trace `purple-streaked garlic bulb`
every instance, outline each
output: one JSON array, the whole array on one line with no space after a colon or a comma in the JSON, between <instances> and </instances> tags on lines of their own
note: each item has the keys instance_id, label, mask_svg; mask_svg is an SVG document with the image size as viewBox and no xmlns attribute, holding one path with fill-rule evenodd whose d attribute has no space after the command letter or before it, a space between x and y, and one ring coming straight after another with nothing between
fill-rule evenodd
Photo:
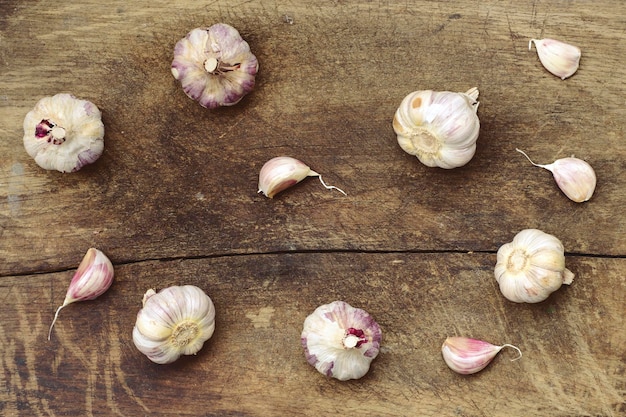
<instances>
[{"instance_id":1,"label":"purple-streaked garlic bulb","mask_svg":"<svg viewBox=\"0 0 626 417\"><path fill-rule=\"evenodd\" d=\"M206 28L197 28L192 30L176 44L174 51L174 57L171 67L172 75L180 82L185 93L191 98L199 102L205 108L215 108L221 106L230 106L237 103L254 88L258 65L257 58L251 53L249 45L232 26L222 23L218 23Z\"/></svg>"},{"instance_id":2,"label":"purple-streaked garlic bulb","mask_svg":"<svg viewBox=\"0 0 626 417\"><path fill-rule=\"evenodd\" d=\"M23 123L24 133L23 141L25 149L40 167L49 170L57 170L64 173L77 171L86 165L94 162L102 155L104 148L104 126L101 120L101 113L96 105L86 100L79 99L70 94L62 93L51 97L43 97L26 116Z\"/></svg>"},{"instance_id":3,"label":"purple-streaked garlic bulb","mask_svg":"<svg viewBox=\"0 0 626 417\"><path fill-rule=\"evenodd\" d=\"M382 336L380 327L366 311L351 306L343 301L335 301L331 303L320 306L310 315L305 319L304 326L301 336L301 341L307 361L321 373L329 377L333 377L340 380L359 379L368 372L371 361L378 355Z\"/></svg>"}]
</instances>

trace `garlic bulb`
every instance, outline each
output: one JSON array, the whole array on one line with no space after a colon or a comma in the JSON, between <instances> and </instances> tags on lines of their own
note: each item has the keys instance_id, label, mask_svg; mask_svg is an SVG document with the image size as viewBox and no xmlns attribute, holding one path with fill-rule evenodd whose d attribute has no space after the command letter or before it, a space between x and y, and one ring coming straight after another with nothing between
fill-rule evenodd
<instances>
[{"instance_id":1,"label":"garlic bulb","mask_svg":"<svg viewBox=\"0 0 626 417\"><path fill-rule=\"evenodd\" d=\"M562 284L571 284L575 275L565 267L564 247L560 241L554 236L535 229L525 229L518 233L514 238L512 242L502 245L497 252L497 261L494 272L502 294L511 301L521 303L521 302L534 303L545 300L550 294L560 288Z\"/></svg>"},{"instance_id":2,"label":"garlic bulb","mask_svg":"<svg viewBox=\"0 0 626 417\"><path fill-rule=\"evenodd\" d=\"M79 99L70 94L58 94L54 96L42 98L26 116L23 124L24 132L23 143L27 152L41 168L49 170L57 170L61 172L74 172L86 165L94 162L103 154L104 144L104 126L101 120L101 113L96 105L88 101Z\"/></svg>"},{"instance_id":3,"label":"garlic bulb","mask_svg":"<svg viewBox=\"0 0 626 417\"><path fill-rule=\"evenodd\" d=\"M515 349L518 353L518 357L511 360L519 360L522 356L520 349L515 346L508 344L497 346L484 341L462 337L448 337L444 342L442 346L442 355L449 368L460 374L472 374L480 371L488 365L503 348L508 347Z\"/></svg>"},{"instance_id":4,"label":"garlic bulb","mask_svg":"<svg viewBox=\"0 0 626 417\"><path fill-rule=\"evenodd\" d=\"M212 336L215 329L215 310L212 300L198 287L191 285L167 287L157 293L151 289L146 292L143 299L143 308L139 311L133 333L133 341L136 347L152 361L159 364L165 364L173 362L182 355L196 354L207 340Z\"/></svg>"},{"instance_id":5,"label":"garlic bulb","mask_svg":"<svg viewBox=\"0 0 626 417\"><path fill-rule=\"evenodd\" d=\"M309 166L294 158L286 156L282 156L273 158L266 162L261 169L259 176L258 193L263 193L266 197L272 198L280 192L298 183L308 176L317 176L324 187L328 189L335 189L345 195L344 191L334 186L330 186L325 184L320 174L311 170Z\"/></svg>"},{"instance_id":6,"label":"garlic bulb","mask_svg":"<svg viewBox=\"0 0 626 417\"><path fill-rule=\"evenodd\" d=\"M58 317L60 310L66 306L74 302L92 300L98 297L108 290L113 281L114 275L113 265L107 256L99 250L94 248L90 248L83 258L69 285L63 304L56 310L53 321L49 329L48 340L50 340L52 329Z\"/></svg>"},{"instance_id":7,"label":"garlic bulb","mask_svg":"<svg viewBox=\"0 0 626 417\"><path fill-rule=\"evenodd\" d=\"M424 164L430 167L439 167L447 169L463 166L471 160L475 153L480 124L476 113L478 106L477 98L479 93L477 88L472 88L465 93L437 92L429 90L413 92L405 97L396 112L393 121L393 126L399 144L404 151L415 156Z\"/></svg>"},{"instance_id":8,"label":"garlic bulb","mask_svg":"<svg viewBox=\"0 0 626 417\"><path fill-rule=\"evenodd\" d=\"M592 196L596 186L596 174L592 167L586 162L580 159L572 157L559 159L551 164L545 165L536 164L521 150L516 148L517 151L521 153L535 166L546 169L551 172L558 186L568 198L575 202L584 202L589 200Z\"/></svg>"},{"instance_id":9,"label":"garlic bulb","mask_svg":"<svg viewBox=\"0 0 626 417\"><path fill-rule=\"evenodd\" d=\"M251 53L248 43L242 39L238 31L230 25L219 23L206 28L195 28L176 44L171 69L174 78L180 81L184 91L189 97L199 102L203 107L214 108L221 106L230 106L237 103L254 88L258 65L257 58Z\"/></svg>"},{"instance_id":10,"label":"garlic bulb","mask_svg":"<svg viewBox=\"0 0 626 417\"><path fill-rule=\"evenodd\" d=\"M529 51L534 43L541 63L549 72L563 80L573 75L578 69L581 56L581 51L578 47L553 39L540 39L542 40L531 39L529 42Z\"/></svg>"},{"instance_id":11,"label":"garlic bulb","mask_svg":"<svg viewBox=\"0 0 626 417\"><path fill-rule=\"evenodd\" d=\"M340 380L357 379L365 375L369 369L371 361L378 355L382 336L380 327L366 311L351 306L343 301L336 301L320 306L310 315L305 319L304 326L301 336L301 341L307 361L321 373L329 377L333 377Z\"/></svg>"}]
</instances>

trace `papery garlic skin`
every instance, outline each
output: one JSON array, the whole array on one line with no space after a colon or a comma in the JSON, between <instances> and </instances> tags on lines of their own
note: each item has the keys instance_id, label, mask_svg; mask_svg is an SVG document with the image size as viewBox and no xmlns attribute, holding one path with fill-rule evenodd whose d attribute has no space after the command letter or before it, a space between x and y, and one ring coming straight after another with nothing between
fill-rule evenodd
<instances>
[{"instance_id":1,"label":"papery garlic skin","mask_svg":"<svg viewBox=\"0 0 626 417\"><path fill-rule=\"evenodd\" d=\"M345 195L344 191L334 186L326 185L322 179L320 174L310 169L310 167L301 161L291 157L285 156L279 156L271 159L264 164L259 173L258 193L262 193L270 199L280 192L298 183L308 176L314 176L318 177L323 186L328 189L335 189Z\"/></svg>"},{"instance_id":2,"label":"papery garlic skin","mask_svg":"<svg viewBox=\"0 0 626 417\"><path fill-rule=\"evenodd\" d=\"M519 232L510 243L504 244L498 249L497 258L494 274L503 295L511 301L519 303L535 303L543 301L553 292L559 289L562 284L571 284L575 275L565 267L564 247L559 239L552 235L543 232L537 229L526 229Z\"/></svg>"},{"instance_id":3,"label":"papery garlic skin","mask_svg":"<svg viewBox=\"0 0 626 417\"><path fill-rule=\"evenodd\" d=\"M549 72L563 80L573 75L578 69L581 56L581 50L577 47L557 40L545 38L540 40L532 39L529 42L529 51L534 43L541 63Z\"/></svg>"},{"instance_id":4,"label":"papery garlic skin","mask_svg":"<svg viewBox=\"0 0 626 417\"><path fill-rule=\"evenodd\" d=\"M63 93L50 97L41 98L32 111L27 113L23 123L24 134L23 141L25 149L40 167L49 170L57 170L64 173L77 171L86 165L94 162L102 155L104 148L104 126L101 120L101 113L96 105L86 100L79 99L70 94Z\"/></svg>"},{"instance_id":5,"label":"papery garlic skin","mask_svg":"<svg viewBox=\"0 0 626 417\"><path fill-rule=\"evenodd\" d=\"M504 347L510 347L516 349L520 355L515 360L521 358L521 351L515 346L508 344L497 346L481 340L462 337L448 337L444 342L442 346L442 355L449 368L460 374L471 374L479 372L487 366Z\"/></svg>"},{"instance_id":6,"label":"papery garlic skin","mask_svg":"<svg viewBox=\"0 0 626 417\"><path fill-rule=\"evenodd\" d=\"M311 314L305 320L301 337L301 343L304 349L307 362L316 368L320 373L343 381L360 378L368 372L372 360L378 355L382 336L381 328L368 313L361 309L355 308L343 301L335 301L331 303L320 306Z\"/></svg>"},{"instance_id":7,"label":"papery garlic skin","mask_svg":"<svg viewBox=\"0 0 626 417\"><path fill-rule=\"evenodd\" d=\"M197 28L192 30L176 44L174 51L174 57L171 67L172 74L181 84L186 94L206 108L215 108L221 106L230 106L237 103L254 88L259 65L256 56L251 53L248 43L242 39L238 31L231 26L223 23L219 23L206 28Z\"/></svg>"},{"instance_id":8,"label":"papery garlic skin","mask_svg":"<svg viewBox=\"0 0 626 417\"><path fill-rule=\"evenodd\" d=\"M426 166L450 169L462 166L468 163L474 155L476 150L476 142L479 134L480 124L477 114L478 103L477 99L479 93L477 88L472 88L465 93L443 92L438 92L430 90L416 91L406 96L402 101L394 116L393 127L399 144L404 151L415 156Z\"/></svg>"},{"instance_id":9,"label":"papery garlic skin","mask_svg":"<svg viewBox=\"0 0 626 417\"><path fill-rule=\"evenodd\" d=\"M167 364L175 361L182 355L189 355L196 354L213 334L215 329L215 308L211 299L198 287L191 285L167 287L157 293L151 289L144 294L143 307L138 313L132 335L135 346L152 361L159 364Z\"/></svg>"},{"instance_id":10,"label":"papery garlic skin","mask_svg":"<svg viewBox=\"0 0 626 417\"><path fill-rule=\"evenodd\" d=\"M114 275L114 269L112 264L108 257L101 251L94 248L89 248L73 277L68 288L64 302L56 311L53 321L49 329L48 340L50 340L51 332L61 309L74 302L92 300L98 297L108 290L113 281Z\"/></svg>"},{"instance_id":11,"label":"papery garlic skin","mask_svg":"<svg viewBox=\"0 0 626 417\"><path fill-rule=\"evenodd\" d=\"M579 203L587 201L591 198L595 190L597 179L595 172L589 163L580 159L572 157L558 159L551 164L543 165L534 163L525 152L516 148L517 151L521 153L535 166L543 168L551 172L558 186L565 195L571 200Z\"/></svg>"}]
</instances>

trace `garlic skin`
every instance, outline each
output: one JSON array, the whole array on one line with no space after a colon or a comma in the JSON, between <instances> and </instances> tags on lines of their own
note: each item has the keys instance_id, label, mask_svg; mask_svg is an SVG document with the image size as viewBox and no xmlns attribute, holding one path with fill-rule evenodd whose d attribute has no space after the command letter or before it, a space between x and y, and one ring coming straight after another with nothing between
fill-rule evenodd
<instances>
[{"instance_id":1,"label":"garlic skin","mask_svg":"<svg viewBox=\"0 0 626 417\"><path fill-rule=\"evenodd\" d=\"M323 186L328 189L335 189L345 195L344 191L334 186L330 186L325 184L320 174L312 170L303 162L294 158L286 156L279 156L271 159L264 164L259 173L258 193L262 193L267 197L271 199L280 192L298 183L307 177L312 176L318 177Z\"/></svg>"},{"instance_id":2,"label":"garlic skin","mask_svg":"<svg viewBox=\"0 0 626 417\"><path fill-rule=\"evenodd\" d=\"M66 306L74 302L92 300L98 297L108 290L113 281L114 275L113 265L107 256L101 251L94 248L89 248L73 277L67 290L65 299L62 305L56 310L54 318L49 330L48 340L50 340L52 329L58 317L60 310Z\"/></svg>"},{"instance_id":3,"label":"garlic skin","mask_svg":"<svg viewBox=\"0 0 626 417\"><path fill-rule=\"evenodd\" d=\"M320 306L310 315L305 319L301 338L301 342L308 363L313 366L322 374L342 381L361 378L368 372L372 360L378 355L382 336L380 327L368 313L363 310L353 307L343 301L336 301Z\"/></svg>"},{"instance_id":4,"label":"garlic skin","mask_svg":"<svg viewBox=\"0 0 626 417\"><path fill-rule=\"evenodd\" d=\"M526 229L519 232L514 238L512 242L502 245L497 251L497 262L494 270L494 274L502 293L508 300L519 303L535 303L543 301L553 292L559 289L562 284L571 284L575 275L565 267L564 247L559 239L552 235L543 232L537 229Z\"/></svg>"},{"instance_id":5,"label":"garlic skin","mask_svg":"<svg viewBox=\"0 0 626 417\"><path fill-rule=\"evenodd\" d=\"M477 88L472 88L465 93L439 92L428 90L412 92L403 99L393 118L393 126L400 147L406 152L417 157L425 166L451 169L465 165L471 160L475 153L480 124L477 114L478 103L477 99L479 93Z\"/></svg>"},{"instance_id":6,"label":"garlic skin","mask_svg":"<svg viewBox=\"0 0 626 417\"><path fill-rule=\"evenodd\" d=\"M254 88L256 75L259 67L257 59L251 52L248 43L242 39L238 31L231 26L223 23L219 23L206 28L197 28L192 30L176 44L174 51L174 58L170 68L175 79L179 80L185 93L205 108L215 108L221 106L231 106L237 103Z\"/></svg>"},{"instance_id":7,"label":"garlic skin","mask_svg":"<svg viewBox=\"0 0 626 417\"><path fill-rule=\"evenodd\" d=\"M101 113L96 105L86 100L79 99L70 94L63 93L50 97L43 97L25 117L23 124L24 133L23 143L27 152L41 168L48 170L57 170L64 173L78 171L84 166L94 162L102 155L104 148L104 126L101 120Z\"/></svg>"},{"instance_id":8,"label":"garlic skin","mask_svg":"<svg viewBox=\"0 0 626 417\"><path fill-rule=\"evenodd\" d=\"M445 362L450 369L460 374L471 374L479 372L487 366L503 348L508 347L515 349L519 355L517 358L512 359L512 361L520 359L522 356L520 349L515 346L508 344L497 346L481 340L462 337L448 337L444 342L442 346L442 355Z\"/></svg>"},{"instance_id":9,"label":"garlic skin","mask_svg":"<svg viewBox=\"0 0 626 417\"><path fill-rule=\"evenodd\" d=\"M212 300L198 287L191 285L167 287L157 293L151 289L144 294L143 301L143 307L138 313L132 335L135 346L152 361L158 364L167 364L175 361L182 355L189 355L196 354L213 334L215 329L215 309Z\"/></svg>"},{"instance_id":10,"label":"garlic skin","mask_svg":"<svg viewBox=\"0 0 626 417\"><path fill-rule=\"evenodd\" d=\"M597 180L596 174L590 164L578 158L571 157L559 159L551 164L543 165L534 163L522 150L516 148L516 151L521 153L535 166L543 168L551 172L558 186L565 195L571 200L579 203L587 201L592 197L596 186Z\"/></svg>"},{"instance_id":11,"label":"garlic skin","mask_svg":"<svg viewBox=\"0 0 626 417\"><path fill-rule=\"evenodd\" d=\"M581 50L577 47L557 40L545 38L540 40L532 39L529 42L529 51L534 43L541 63L549 72L563 80L573 75L578 69L581 56Z\"/></svg>"}]
</instances>

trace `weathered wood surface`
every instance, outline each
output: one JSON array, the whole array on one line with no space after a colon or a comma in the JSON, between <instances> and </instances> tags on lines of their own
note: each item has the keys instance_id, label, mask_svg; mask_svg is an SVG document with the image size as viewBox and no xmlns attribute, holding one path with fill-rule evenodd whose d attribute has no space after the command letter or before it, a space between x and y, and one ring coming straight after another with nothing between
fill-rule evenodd
<instances>
[{"instance_id":1,"label":"weathered wood surface","mask_svg":"<svg viewBox=\"0 0 626 417\"><path fill-rule=\"evenodd\" d=\"M625 6L623 2L469 2L270 1L258 2L98 2L0 1L0 301L0 412L4 415L322 415L357 413L362 415L557 416L618 416L626 414L626 262L626 203ZM390 119L403 96L416 89L464 91L473 86L479 87L481 131L476 156L467 166L450 171L427 168L397 147ZM209 112L186 97L169 72L173 45L192 28L222 21L237 27L249 43L261 66L255 90L235 107ZM218 312L216 333L198 355L167 366L153 365L134 348L130 334L145 289L185 283L197 284L213 297ZM22 119L41 97L67 91L96 103L104 113L106 150L97 164L67 175L40 170L22 148ZM317 305L341 298L370 312L383 327L383 350L364 379L344 383L325 379L306 363L298 342L303 320ZM523 228L536 227L560 237L566 247L568 267L577 274L574 283L538 305L517 305L502 298L492 275L496 249ZM45 338L55 308L61 303L73 271L90 245L104 250L116 265L116 282L99 300L64 308L50 343ZM440 358L440 344L448 335L466 335L521 346L523 359L509 363L512 354L504 350L491 366L477 376L461 377L449 371ZM324 189L311 178L271 201L256 193L258 170L267 159L284 153L299 158L349 193L347 197ZM514 148L524 148L536 162L546 163L573 154L590 162L599 176L595 196L585 204L570 203L557 189L548 172L531 166ZM578 73L564 82L545 72L527 40L544 36L565 40L582 47L583 55Z\"/></svg>"}]
</instances>

